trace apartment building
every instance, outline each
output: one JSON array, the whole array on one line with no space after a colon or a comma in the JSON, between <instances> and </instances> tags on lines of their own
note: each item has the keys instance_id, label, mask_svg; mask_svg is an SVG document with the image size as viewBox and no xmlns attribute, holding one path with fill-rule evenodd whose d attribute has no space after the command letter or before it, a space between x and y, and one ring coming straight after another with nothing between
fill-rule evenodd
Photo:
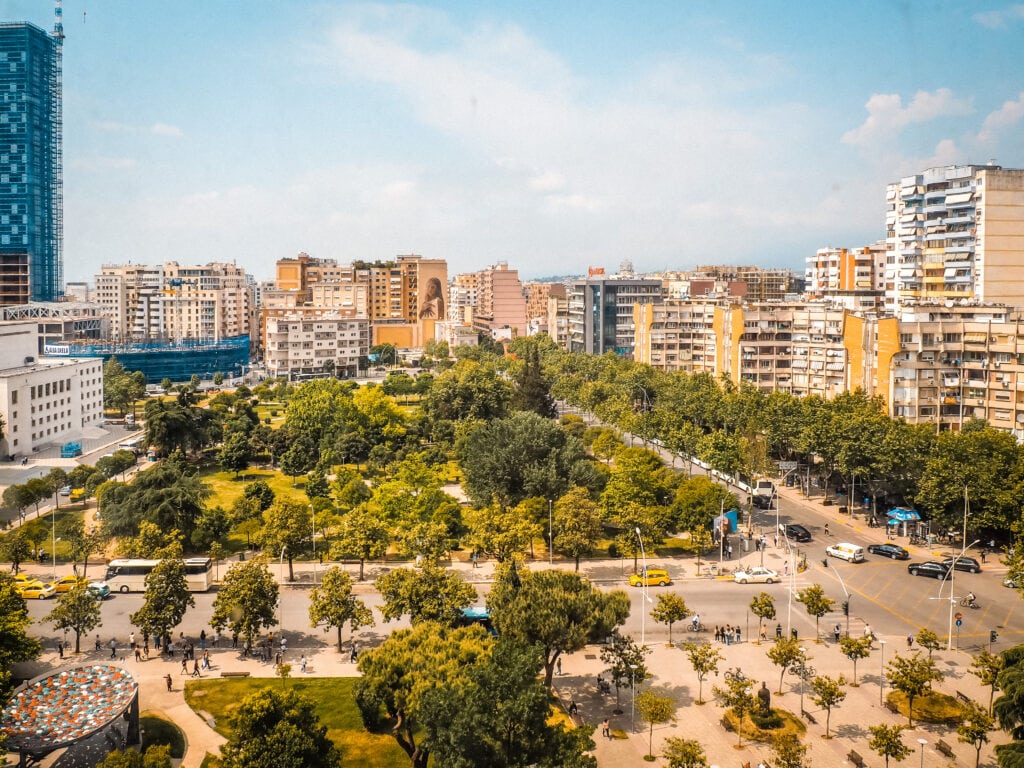
<instances>
[{"instance_id":1,"label":"apartment building","mask_svg":"<svg viewBox=\"0 0 1024 768\"><path fill-rule=\"evenodd\" d=\"M661 303L635 304L634 309L635 339L634 360L668 372L709 373L715 376L725 368L724 361L718 358L724 346L718 342L725 316L716 310L727 308L731 303L728 298L710 298L696 297L692 299L667 299Z\"/></svg>"},{"instance_id":2,"label":"apartment building","mask_svg":"<svg viewBox=\"0 0 1024 768\"><path fill-rule=\"evenodd\" d=\"M885 241L879 241L869 246L853 249L830 247L819 249L815 255L806 259L805 284L805 297L813 299L827 299L853 310L880 310L884 304L885 269L887 250Z\"/></svg>"},{"instance_id":3,"label":"apartment building","mask_svg":"<svg viewBox=\"0 0 1024 768\"><path fill-rule=\"evenodd\" d=\"M455 275L448 289L449 304L448 311L448 319L455 323L472 324L474 311L478 303L478 282L476 273L461 273Z\"/></svg>"},{"instance_id":4,"label":"apartment building","mask_svg":"<svg viewBox=\"0 0 1024 768\"><path fill-rule=\"evenodd\" d=\"M500 262L476 273L477 303L473 310L472 319L473 326L477 331L488 334L495 338L507 339L527 335L527 322L526 299L523 286L518 274L518 270L510 269L507 263Z\"/></svg>"},{"instance_id":5,"label":"apartment building","mask_svg":"<svg viewBox=\"0 0 1024 768\"><path fill-rule=\"evenodd\" d=\"M569 320L567 287L563 283L552 284L549 290L547 306L547 333L559 348L567 349L569 345Z\"/></svg>"},{"instance_id":6,"label":"apartment building","mask_svg":"<svg viewBox=\"0 0 1024 768\"><path fill-rule=\"evenodd\" d=\"M1024 177L1024 170L1004 169L995 165L961 165L932 168L886 186L886 235L885 304L891 313L912 302L969 299L1024 307Z\"/></svg>"},{"instance_id":7,"label":"apartment building","mask_svg":"<svg viewBox=\"0 0 1024 768\"><path fill-rule=\"evenodd\" d=\"M661 279L603 275L603 270L592 269L587 277L569 281L567 293L568 315L568 351L601 354L611 351L624 356L632 356L634 352L635 334L633 304L656 304L662 302L662 283Z\"/></svg>"},{"instance_id":8,"label":"apartment building","mask_svg":"<svg viewBox=\"0 0 1024 768\"><path fill-rule=\"evenodd\" d=\"M369 354L370 342L369 321L364 317L355 317L327 311L317 315L311 313L320 311L309 307L308 311L267 317L264 344L264 362L269 375L292 378L332 371L337 375L354 376L358 373L360 360Z\"/></svg>"},{"instance_id":9,"label":"apartment building","mask_svg":"<svg viewBox=\"0 0 1024 768\"><path fill-rule=\"evenodd\" d=\"M41 448L81 438L86 429L99 425L103 417L103 359L49 358L38 356L38 326L32 321L0 321L0 412L5 426L0 441L0 455L7 457L26 456Z\"/></svg>"},{"instance_id":10,"label":"apartment building","mask_svg":"<svg viewBox=\"0 0 1024 768\"><path fill-rule=\"evenodd\" d=\"M111 337L114 341L187 340L219 340L247 335L250 331L250 289L245 271L233 264L211 263L203 266L181 265L176 262L167 262L161 265L104 265L95 279L94 301L101 306L111 322Z\"/></svg>"}]
</instances>

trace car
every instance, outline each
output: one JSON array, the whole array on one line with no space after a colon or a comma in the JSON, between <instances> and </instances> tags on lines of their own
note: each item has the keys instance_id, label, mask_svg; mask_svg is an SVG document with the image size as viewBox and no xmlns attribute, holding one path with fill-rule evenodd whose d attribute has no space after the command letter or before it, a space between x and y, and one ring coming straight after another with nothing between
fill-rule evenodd
<instances>
[{"instance_id":1,"label":"car","mask_svg":"<svg viewBox=\"0 0 1024 768\"><path fill-rule=\"evenodd\" d=\"M57 593L64 593L72 590L79 585L84 585L88 583L88 579L72 575L67 575L57 580L50 582Z\"/></svg>"},{"instance_id":2,"label":"car","mask_svg":"<svg viewBox=\"0 0 1024 768\"><path fill-rule=\"evenodd\" d=\"M70 485L64 485L59 491L59 495L66 497L70 496L72 489Z\"/></svg>"},{"instance_id":3,"label":"car","mask_svg":"<svg viewBox=\"0 0 1024 768\"><path fill-rule=\"evenodd\" d=\"M56 590L52 585L36 580L16 586L16 590L23 599L47 599L56 595Z\"/></svg>"},{"instance_id":4,"label":"car","mask_svg":"<svg viewBox=\"0 0 1024 768\"><path fill-rule=\"evenodd\" d=\"M941 562L948 567L955 567L955 570L973 573L980 573L982 569L980 563L973 557L946 558Z\"/></svg>"},{"instance_id":5,"label":"car","mask_svg":"<svg viewBox=\"0 0 1024 768\"><path fill-rule=\"evenodd\" d=\"M643 568L640 574L631 574L629 578L629 584L632 586L650 585L665 586L671 584L671 579L666 570L659 568Z\"/></svg>"},{"instance_id":6,"label":"car","mask_svg":"<svg viewBox=\"0 0 1024 768\"><path fill-rule=\"evenodd\" d=\"M825 552L827 557L833 557L855 563L864 562L864 548L855 544L844 542L840 542L826 548Z\"/></svg>"},{"instance_id":7,"label":"car","mask_svg":"<svg viewBox=\"0 0 1024 768\"><path fill-rule=\"evenodd\" d=\"M103 600L111 596L111 592L110 587L104 582L89 582L86 586L86 590L98 600Z\"/></svg>"},{"instance_id":8,"label":"car","mask_svg":"<svg viewBox=\"0 0 1024 768\"><path fill-rule=\"evenodd\" d=\"M1004 579L1002 583L1004 587L1016 589L1021 582L1019 577L1009 577Z\"/></svg>"},{"instance_id":9,"label":"car","mask_svg":"<svg viewBox=\"0 0 1024 768\"><path fill-rule=\"evenodd\" d=\"M753 506L759 509L773 509L773 496L757 495L753 495L752 500Z\"/></svg>"},{"instance_id":10,"label":"car","mask_svg":"<svg viewBox=\"0 0 1024 768\"><path fill-rule=\"evenodd\" d=\"M907 568L909 574L916 576L926 576L938 579L945 579L949 573L949 567L940 562L932 561L928 561L920 563L910 563Z\"/></svg>"},{"instance_id":11,"label":"car","mask_svg":"<svg viewBox=\"0 0 1024 768\"><path fill-rule=\"evenodd\" d=\"M738 570L734 572L734 581L741 584L754 583L762 583L771 584L780 580L779 573L774 570L760 566L755 566L742 570Z\"/></svg>"},{"instance_id":12,"label":"car","mask_svg":"<svg viewBox=\"0 0 1024 768\"><path fill-rule=\"evenodd\" d=\"M898 545L890 543L884 543L880 544L871 544L867 546L867 551L870 553L890 558L896 560L907 560L911 557L909 551Z\"/></svg>"},{"instance_id":13,"label":"car","mask_svg":"<svg viewBox=\"0 0 1024 768\"><path fill-rule=\"evenodd\" d=\"M798 524L779 524L779 531L787 538L794 541L803 543L811 541L812 537L810 531L803 526Z\"/></svg>"},{"instance_id":14,"label":"car","mask_svg":"<svg viewBox=\"0 0 1024 768\"><path fill-rule=\"evenodd\" d=\"M30 582L37 581L37 579L24 573L18 573L13 575L13 579L15 583L16 588L20 586Z\"/></svg>"}]
</instances>

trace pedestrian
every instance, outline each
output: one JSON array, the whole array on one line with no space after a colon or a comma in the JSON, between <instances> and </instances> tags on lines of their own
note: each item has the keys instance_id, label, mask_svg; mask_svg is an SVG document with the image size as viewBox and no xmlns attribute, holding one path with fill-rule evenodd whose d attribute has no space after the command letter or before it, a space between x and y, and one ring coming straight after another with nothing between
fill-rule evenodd
<instances>
[{"instance_id":1,"label":"pedestrian","mask_svg":"<svg viewBox=\"0 0 1024 768\"><path fill-rule=\"evenodd\" d=\"M782 630L781 623L777 623L776 630L775 628L775 633L776 639L781 639L782 637Z\"/></svg>"},{"instance_id":2,"label":"pedestrian","mask_svg":"<svg viewBox=\"0 0 1024 768\"><path fill-rule=\"evenodd\" d=\"M778 549L778 535L777 532L774 536L774 548Z\"/></svg>"},{"instance_id":3,"label":"pedestrian","mask_svg":"<svg viewBox=\"0 0 1024 768\"><path fill-rule=\"evenodd\" d=\"M282 662L282 654L279 652L275 654L275 666L280 666Z\"/></svg>"},{"instance_id":4,"label":"pedestrian","mask_svg":"<svg viewBox=\"0 0 1024 768\"><path fill-rule=\"evenodd\" d=\"M476 551L474 551L471 556L471 561L473 569L478 567L478 555Z\"/></svg>"},{"instance_id":5,"label":"pedestrian","mask_svg":"<svg viewBox=\"0 0 1024 768\"><path fill-rule=\"evenodd\" d=\"M181 661L181 670L180 674L187 674L188 659L183 655Z\"/></svg>"},{"instance_id":6,"label":"pedestrian","mask_svg":"<svg viewBox=\"0 0 1024 768\"><path fill-rule=\"evenodd\" d=\"M760 552L761 547L761 543L759 539L755 541L755 550L756 552Z\"/></svg>"},{"instance_id":7,"label":"pedestrian","mask_svg":"<svg viewBox=\"0 0 1024 768\"><path fill-rule=\"evenodd\" d=\"M358 653L358 645L353 641L350 657L350 663L357 663Z\"/></svg>"},{"instance_id":8,"label":"pedestrian","mask_svg":"<svg viewBox=\"0 0 1024 768\"><path fill-rule=\"evenodd\" d=\"M735 628L735 642L740 645L741 641L741 630L738 624Z\"/></svg>"},{"instance_id":9,"label":"pedestrian","mask_svg":"<svg viewBox=\"0 0 1024 768\"><path fill-rule=\"evenodd\" d=\"M574 699L572 699L568 709L568 713L570 717L576 717L578 714L578 706Z\"/></svg>"},{"instance_id":10,"label":"pedestrian","mask_svg":"<svg viewBox=\"0 0 1024 768\"><path fill-rule=\"evenodd\" d=\"M865 624L864 633L863 631L864 637L868 638L872 641L874 638L874 634L869 624Z\"/></svg>"},{"instance_id":11,"label":"pedestrian","mask_svg":"<svg viewBox=\"0 0 1024 768\"><path fill-rule=\"evenodd\" d=\"M191 676L194 677L201 677L200 669L198 660L193 660L193 668Z\"/></svg>"},{"instance_id":12,"label":"pedestrian","mask_svg":"<svg viewBox=\"0 0 1024 768\"><path fill-rule=\"evenodd\" d=\"M721 638L721 632L720 627L716 624L715 629L714 638L716 642L720 642Z\"/></svg>"},{"instance_id":13,"label":"pedestrian","mask_svg":"<svg viewBox=\"0 0 1024 768\"><path fill-rule=\"evenodd\" d=\"M207 650L203 652L203 656L202 667L205 669L211 669L211 665L209 651Z\"/></svg>"},{"instance_id":14,"label":"pedestrian","mask_svg":"<svg viewBox=\"0 0 1024 768\"><path fill-rule=\"evenodd\" d=\"M116 640L112 638L110 642L111 654L109 659L116 659L116 649L117 645Z\"/></svg>"},{"instance_id":15,"label":"pedestrian","mask_svg":"<svg viewBox=\"0 0 1024 768\"><path fill-rule=\"evenodd\" d=\"M732 633L732 629L730 625L726 625L724 632L724 638L726 646L731 645Z\"/></svg>"},{"instance_id":16,"label":"pedestrian","mask_svg":"<svg viewBox=\"0 0 1024 768\"><path fill-rule=\"evenodd\" d=\"M238 643L239 635L237 631L233 631L232 636L232 648L238 648Z\"/></svg>"},{"instance_id":17,"label":"pedestrian","mask_svg":"<svg viewBox=\"0 0 1024 768\"><path fill-rule=\"evenodd\" d=\"M307 660L304 654L300 657L300 664L301 672L305 673L307 668Z\"/></svg>"},{"instance_id":18,"label":"pedestrian","mask_svg":"<svg viewBox=\"0 0 1024 768\"><path fill-rule=\"evenodd\" d=\"M57 648L59 656L59 660L64 658L64 646L61 640L57 640Z\"/></svg>"},{"instance_id":19,"label":"pedestrian","mask_svg":"<svg viewBox=\"0 0 1024 768\"><path fill-rule=\"evenodd\" d=\"M987 560L987 549L982 549L981 554L981 562L986 564Z\"/></svg>"},{"instance_id":20,"label":"pedestrian","mask_svg":"<svg viewBox=\"0 0 1024 768\"><path fill-rule=\"evenodd\" d=\"M560 676L562 673L562 662L560 657L559 657L556 662L556 674Z\"/></svg>"},{"instance_id":21,"label":"pedestrian","mask_svg":"<svg viewBox=\"0 0 1024 768\"><path fill-rule=\"evenodd\" d=\"M824 526L824 535L829 537L830 533L829 528L829 524L826 522Z\"/></svg>"},{"instance_id":22,"label":"pedestrian","mask_svg":"<svg viewBox=\"0 0 1024 768\"><path fill-rule=\"evenodd\" d=\"M731 544L726 545L726 559L727 559L731 560L733 552L733 548Z\"/></svg>"},{"instance_id":23,"label":"pedestrian","mask_svg":"<svg viewBox=\"0 0 1024 768\"><path fill-rule=\"evenodd\" d=\"M165 675L166 689L168 692L172 691L172 678L169 673Z\"/></svg>"},{"instance_id":24,"label":"pedestrian","mask_svg":"<svg viewBox=\"0 0 1024 768\"><path fill-rule=\"evenodd\" d=\"M130 649L134 650L136 646L135 640L135 636L134 632L131 632L129 636L129 643Z\"/></svg>"},{"instance_id":25,"label":"pedestrian","mask_svg":"<svg viewBox=\"0 0 1024 768\"><path fill-rule=\"evenodd\" d=\"M610 725L610 719L606 717L602 723L602 736L606 737L610 739L611 738Z\"/></svg>"},{"instance_id":26,"label":"pedestrian","mask_svg":"<svg viewBox=\"0 0 1024 768\"><path fill-rule=\"evenodd\" d=\"M200 650L206 650L206 634L205 629L202 629L200 635Z\"/></svg>"},{"instance_id":27,"label":"pedestrian","mask_svg":"<svg viewBox=\"0 0 1024 768\"><path fill-rule=\"evenodd\" d=\"M143 652L146 659L150 658L149 657L150 650L149 641L149 637L147 633L144 637L143 646Z\"/></svg>"},{"instance_id":28,"label":"pedestrian","mask_svg":"<svg viewBox=\"0 0 1024 768\"><path fill-rule=\"evenodd\" d=\"M839 624L836 624L833 631L835 642L839 644L841 633L841 628Z\"/></svg>"},{"instance_id":29,"label":"pedestrian","mask_svg":"<svg viewBox=\"0 0 1024 768\"><path fill-rule=\"evenodd\" d=\"M913 634L908 634L907 639L907 645L908 649L912 647L914 641L914 637Z\"/></svg>"},{"instance_id":30,"label":"pedestrian","mask_svg":"<svg viewBox=\"0 0 1024 768\"><path fill-rule=\"evenodd\" d=\"M788 561L784 563L784 575L788 577L789 571L789 565Z\"/></svg>"},{"instance_id":31,"label":"pedestrian","mask_svg":"<svg viewBox=\"0 0 1024 768\"><path fill-rule=\"evenodd\" d=\"M94 647L96 651L100 651L101 649L101 642L99 634L97 634L95 639L95 643Z\"/></svg>"},{"instance_id":32,"label":"pedestrian","mask_svg":"<svg viewBox=\"0 0 1024 768\"><path fill-rule=\"evenodd\" d=\"M762 621L760 628L760 635L759 633L760 640L765 641L767 640L767 627L766 623Z\"/></svg>"},{"instance_id":33,"label":"pedestrian","mask_svg":"<svg viewBox=\"0 0 1024 768\"><path fill-rule=\"evenodd\" d=\"M142 661L141 660L141 655L142 657L141 649L137 647L134 648L134 652L135 660L138 662Z\"/></svg>"}]
</instances>

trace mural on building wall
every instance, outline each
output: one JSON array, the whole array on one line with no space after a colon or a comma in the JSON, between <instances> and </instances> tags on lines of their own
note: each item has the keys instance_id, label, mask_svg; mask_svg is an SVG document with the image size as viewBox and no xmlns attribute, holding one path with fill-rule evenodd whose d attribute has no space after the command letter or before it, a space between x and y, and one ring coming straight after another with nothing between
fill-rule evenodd
<instances>
[{"instance_id":1,"label":"mural on building wall","mask_svg":"<svg viewBox=\"0 0 1024 768\"><path fill-rule=\"evenodd\" d=\"M446 320L445 298L447 282L447 272L445 263L425 263L421 262L419 266L419 292L417 306L417 317L420 328L420 344L435 337L435 323Z\"/></svg>"}]
</instances>

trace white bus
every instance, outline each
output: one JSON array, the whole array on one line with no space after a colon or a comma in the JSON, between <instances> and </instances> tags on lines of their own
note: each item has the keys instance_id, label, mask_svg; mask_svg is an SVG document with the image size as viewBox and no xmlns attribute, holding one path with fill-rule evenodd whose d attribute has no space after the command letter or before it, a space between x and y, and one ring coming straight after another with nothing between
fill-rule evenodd
<instances>
[{"instance_id":1,"label":"white bus","mask_svg":"<svg viewBox=\"0 0 1024 768\"><path fill-rule=\"evenodd\" d=\"M109 562L104 580L112 591L129 592L145 592L145 577L162 561L158 559L116 559ZM212 585L212 559L203 557L184 559L186 583L190 592L207 592Z\"/></svg>"}]
</instances>

